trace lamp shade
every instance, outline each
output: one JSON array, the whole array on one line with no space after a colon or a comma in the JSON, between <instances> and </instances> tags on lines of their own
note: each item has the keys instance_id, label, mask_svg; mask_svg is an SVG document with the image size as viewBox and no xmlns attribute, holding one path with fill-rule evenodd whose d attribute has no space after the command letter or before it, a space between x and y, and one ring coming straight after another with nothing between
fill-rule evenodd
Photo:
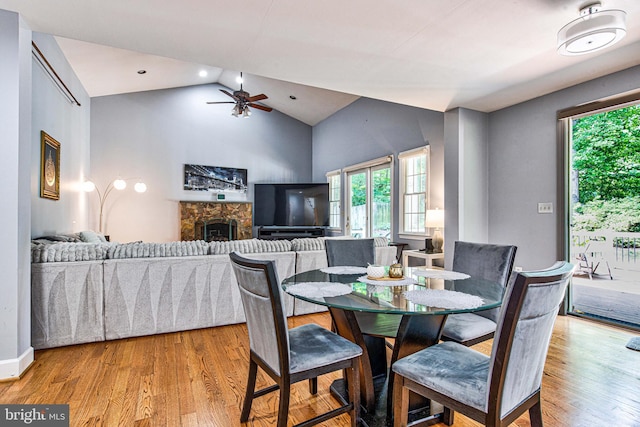
<instances>
[{"instance_id":1,"label":"lamp shade","mask_svg":"<svg viewBox=\"0 0 640 427\"><path fill-rule=\"evenodd\" d=\"M564 26L558 33L558 39L557 44L558 52L563 55L578 55L590 53L605 48L614 44L621 40L626 35L626 13L621 10L608 10L600 11L600 4L596 3L588 6L581 10L581 16L577 19Z\"/></svg>"},{"instance_id":2,"label":"lamp shade","mask_svg":"<svg viewBox=\"0 0 640 427\"><path fill-rule=\"evenodd\" d=\"M91 192L95 190L96 188L95 184L91 181L84 181L82 185L82 187L83 191L87 192Z\"/></svg>"},{"instance_id":3,"label":"lamp shade","mask_svg":"<svg viewBox=\"0 0 640 427\"><path fill-rule=\"evenodd\" d=\"M444 211L440 209L435 209L431 210L427 210L426 215L426 223L427 227L432 228L440 228L444 227Z\"/></svg>"},{"instance_id":4,"label":"lamp shade","mask_svg":"<svg viewBox=\"0 0 640 427\"><path fill-rule=\"evenodd\" d=\"M134 187L135 191L139 193L143 193L147 191L147 187L145 183L140 181L136 183Z\"/></svg>"},{"instance_id":5,"label":"lamp shade","mask_svg":"<svg viewBox=\"0 0 640 427\"><path fill-rule=\"evenodd\" d=\"M125 189L127 185L125 180L119 178L115 180L114 180L112 184L115 189L117 190L121 190Z\"/></svg>"}]
</instances>

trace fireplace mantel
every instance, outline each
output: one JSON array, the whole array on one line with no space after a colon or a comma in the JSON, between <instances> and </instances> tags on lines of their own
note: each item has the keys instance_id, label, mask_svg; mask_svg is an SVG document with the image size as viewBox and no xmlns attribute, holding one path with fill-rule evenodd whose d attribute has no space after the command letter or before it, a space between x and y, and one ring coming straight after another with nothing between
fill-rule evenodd
<instances>
[{"instance_id":1,"label":"fireplace mantel","mask_svg":"<svg viewBox=\"0 0 640 427\"><path fill-rule=\"evenodd\" d=\"M252 238L252 203L248 202L202 202L180 201L181 229L181 240L195 240L195 225L196 221L205 221L215 219L235 220L237 223L237 239L248 239Z\"/></svg>"}]
</instances>

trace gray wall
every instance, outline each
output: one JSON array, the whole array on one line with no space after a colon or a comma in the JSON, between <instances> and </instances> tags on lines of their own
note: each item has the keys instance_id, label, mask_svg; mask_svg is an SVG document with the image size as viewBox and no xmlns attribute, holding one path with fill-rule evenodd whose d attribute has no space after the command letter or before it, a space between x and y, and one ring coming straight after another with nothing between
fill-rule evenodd
<instances>
[{"instance_id":1,"label":"gray wall","mask_svg":"<svg viewBox=\"0 0 640 427\"><path fill-rule=\"evenodd\" d=\"M90 135L90 99L52 36L34 32L33 40L65 84L82 105L71 104L37 60L33 60L33 101L31 139L31 204L32 208L31 223L31 236L36 237L57 233L68 233L86 230L88 216L86 202L86 195L80 188L89 167ZM41 154L40 139L41 131L44 131L60 143L60 200L53 200L40 197L40 158Z\"/></svg>"},{"instance_id":2,"label":"gray wall","mask_svg":"<svg viewBox=\"0 0 640 427\"><path fill-rule=\"evenodd\" d=\"M140 195L132 190L135 179L129 182L129 187L121 192L112 192L105 204L105 232L114 240L123 242L140 240L160 242L180 240L179 200L212 201L215 195L183 190L183 164L196 164L248 169L248 184L259 182L302 182L311 180L311 127L276 111L269 113L255 110L249 119L230 116L231 105L207 105L206 101L220 99L219 84L209 84L182 88L142 92L93 98L91 117L91 179L103 190L114 178L141 178L148 186L148 192ZM91 217L90 222L93 229L98 229L98 197L90 194ZM226 200L253 201L253 189L251 184L247 198L231 198Z\"/></svg>"},{"instance_id":3,"label":"gray wall","mask_svg":"<svg viewBox=\"0 0 640 427\"><path fill-rule=\"evenodd\" d=\"M3 296L0 309L0 379L15 377L24 371L32 360L30 306L30 239L51 232L65 232L78 231L86 227L85 195L79 191L78 185L89 161L89 99L52 37L47 35L32 32L17 14L0 10L0 124L3 152L0 158L0 174L4 184L0 190L0 197L3 201L0 247L0 266L3 273L0 292ZM40 199L40 130L45 131L61 143L60 200ZM36 43L61 78L84 106L73 107L57 89L54 83L32 56L32 40Z\"/></svg>"},{"instance_id":4,"label":"gray wall","mask_svg":"<svg viewBox=\"0 0 640 427\"><path fill-rule=\"evenodd\" d=\"M553 202L556 209L564 197L557 192L558 185L557 170L562 167L558 158L558 143L556 135L556 112L566 108L633 90L638 90L640 83L640 66L606 76L511 107L489 114L489 240L493 242L509 242L518 245L516 265L527 269L544 268L564 256L557 248L562 245L562 215L556 211L555 215L537 213L537 202Z\"/></svg>"},{"instance_id":5,"label":"gray wall","mask_svg":"<svg viewBox=\"0 0 640 427\"><path fill-rule=\"evenodd\" d=\"M313 181L318 182L326 182L325 173L390 154L394 154L394 182L393 195L399 194L397 153L429 144L431 148L431 160L430 187L432 207L444 208L444 134L443 113L392 103L365 98L361 98L313 127ZM393 234L393 241L403 241L397 237L398 209L397 196L392 207L394 227ZM403 240L415 248L424 248L424 239L417 240Z\"/></svg>"}]
</instances>

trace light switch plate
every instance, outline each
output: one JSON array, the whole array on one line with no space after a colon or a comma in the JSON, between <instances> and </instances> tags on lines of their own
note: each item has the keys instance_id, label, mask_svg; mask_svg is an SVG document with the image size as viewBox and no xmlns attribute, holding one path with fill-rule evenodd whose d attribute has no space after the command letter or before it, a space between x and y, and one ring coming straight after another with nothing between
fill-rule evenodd
<instances>
[{"instance_id":1,"label":"light switch plate","mask_svg":"<svg viewBox=\"0 0 640 427\"><path fill-rule=\"evenodd\" d=\"M553 213L553 203L551 202L542 202L538 203L538 213L542 214L549 213Z\"/></svg>"}]
</instances>

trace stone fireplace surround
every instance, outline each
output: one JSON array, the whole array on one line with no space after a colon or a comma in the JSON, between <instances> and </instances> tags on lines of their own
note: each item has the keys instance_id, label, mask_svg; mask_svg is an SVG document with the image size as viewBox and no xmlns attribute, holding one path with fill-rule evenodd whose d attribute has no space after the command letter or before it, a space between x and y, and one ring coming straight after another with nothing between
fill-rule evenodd
<instances>
[{"instance_id":1,"label":"stone fireplace surround","mask_svg":"<svg viewBox=\"0 0 640 427\"><path fill-rule=\"evenodd\" d=\"M227 220L235 220L236 224L236 236L238 240L248 239L252 239L252 203L248 202L202 202L180 201L181 241L196 240L196 221Z\"/></svg>"}]
</instances>

